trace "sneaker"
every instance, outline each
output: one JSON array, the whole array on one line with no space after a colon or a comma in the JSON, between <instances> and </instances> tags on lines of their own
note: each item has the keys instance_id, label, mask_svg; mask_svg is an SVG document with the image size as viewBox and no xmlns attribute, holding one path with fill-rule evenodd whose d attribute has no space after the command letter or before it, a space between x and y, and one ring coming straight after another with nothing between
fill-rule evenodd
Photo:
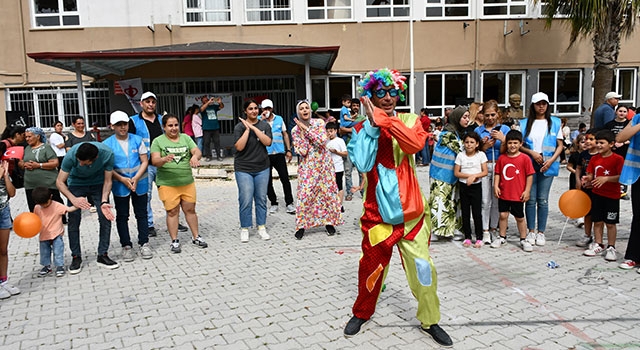
<instances>
[{"instance_id":1,"label":"sneaker","mask_svg":"<svg viewBox=\"0 0 640 350\"><path fill-rule=\"evenodd\" d=\"M587 235L583 236L576 242L576 246L579 247L585 248L590 246L590 245L593 241L593 237L591 236L585 236Z\"/></svg>"},{"instance_id":2,"label":"sneaker","mask_svg":"<svg viewBox=\"0 0 640 350\"><path fill-rule=\"evenodd\" d=\"M173 253L181 253L181 246L179 242L179 241L176 240L170 244L170 251Z\"/></svg>"},{"instance_id":3,"label":"sneaker","mask_svg":"<svg viewBox=\"0 0 640 350\"><path fill-rule=\"evenodd\" d=\"M304 229L300 229L295 232L295 237L296 239L301 240L303 238L305 230Z\"/></svg>"},{"instance_id":4,"label":"sneaker","mask_svg":"<svg viewBox=\"0 0 640 350\"><path fill-rule=\"evenodd\" d=\"M573 224L575 224L573 225L579 228L582 228L584 225L584 218L579 218L575 220Z\"/></svg>"},{"instance_id":5,"label":"sneaker","mask_svg":"<svg viewBox=\"0 0 640 350\"><path fill-rule=\"evenodd\" d=\"M348 322L344 330L344 335L348 337L352 336L358 333L361 329L362 325L368 321L369 320L362 319L355 316L353 316Z\"/></svg>"},{"instance_id":6,"label":"sneaker","mask_svg":"<svg viewBox=\"0 0 640 350\"><path fill-rule=\"evenodd\" d=\"M438 324L434 324L427 328L421 327L421 331L431 336L436 343L444 347L452 347L453 343L450 337Z\"/></svg>"},{"instance_id":7,"label":"sneaker","mask_svg":"<svg viewBox=\"0 0 640 350\"><path fill-rule=\"evenodd\" d=\"M133 251L131 246L126 246L122 248L122 257L125 262L133 262L135 259L135 255Z\"/></svg>"},{"instance_id":8,"label":"sneaker","mask_svg":"<svg viewBox=\"0 0 640 350\"><path fill-rule=\"evenodd\" d=\"M544 246L546 242L545 235L542 233L538 233L536 234L535 245L540 246Z\"/></svg>"},{"instance_id":9,"label":"sneaker","mask_svg":"<svg viewBox=\"0 0 640 350\"><path fill-rule=\"evenodd\" d=\"M461 232L457 230L455 230L454 235L452 238L453 241L463 241L464 237L464 234Z\"/></svg>"},{"instance_id":10,"label":"sneaker","mask_svg":"<svg viewBox=\"0 0 640 350\"><path fill-rule=\"evenodd\" d=\"M624 262L619 265L619 268L626 270L632 269L638 266L638 265L635 261L631 260L625 260Z\"/></svg>"},{"instance_id":11,"label":"sneaker","mask_svg":"<svg viewBox=\"0 0 640 350\"><path fill-rule=\"evenodd\" d=\"M585 250L583 254L586 256L590 256L591 257L595 256L600 255L604 252L605 249L599 244L595 242L592 242L587 250Z\"/></svg>"},{"instance_id":12,"label":"sneaker","mask_svg":"<svg viewBox=\"0 0 640 350\"><path fill-rule=\"evenodd\" d=\"M491 235L489 231L483 231L483 237L482 242L485 244L491 244Z\"/></svg>"},{"instance_id":13,"label":"sneaker","mask_svg":"<svg viewBox=\"0 0 640 350\"><path fill-rule=\"evenodd\" d=\"M208 246L208 245L203 238L199 235L196 238L192 239L192 243L197 246L201 248L207 248Z\"/></svg>"},{"instance_id":14,"label":"sneaker","mask_svg":"<svg viewBox=\"0 0 640 350\"><path fill-rule=\"evenodd\" d=\"M73 257L72 262L69 267L69 273L72 274L78 274L82 269L82 259L79 257Z\"/></svg>"},{"instance_id":15,"label":"sneaker","mask_svg":"<svg viewBox=\"0 0 640 350\"><path fill-rule=\"evenodd\" d=\"M209 157L205 157L205 161L209 162L212 161L212 157L208 156Z\"/></svg>"},{"instance_id":16,"label":"sneaker","mask_svg":"<svg viewBox=\"0 0 640 350\"><path fill-rule=\"evenodd\" d=\"M20 289L8 283L8 281L7 281L0 283L0 289L3 289L10 293L11 296L17 295L21 293Z\"/></svg>"},{"instance_id":17,"label":"sneaker","mask_svg":"<svg viewBox=\"0 0 640 350\"><path fill-rule=\"evenodd\" d=\"M464 240L462 245L465 247L469 247L473 244L472 243L470 239L466 239Z\"/></svg>"},{"instance_id":18,"label":"sneaker","mask_svg":"<svg viewBox=\"0 0 640 350\"><path fill-rule=\"evenodd\" d=\"M56 269L56 277L61 277L65 275L65 270L64 266L57 266Z\"/></svg>"},{"instance_id":19,"label":"sneaker","mask_svg":"<svg viewBox=\"0 0 640 350\"><path fill-rule=\"evenodd\" d=\"M536 236L534 232L528 232L527 236L526 237L526 241L533 246L536 242Z\"/></svg>"},{"instance_id":20,"label":"sneaker","mask_svg":"<svg viewBox=\"0 0 640 350\"><path fill-rule=\"evenodd\" d=\"M506 244L506 237L498 236L493 240L493 241L490 246L492 248L499 248L504 244Z\"/></svg>"},{"instance_id":21,"label":"sneaker","mask_svg":"<svg viewBox=\"0 0 640 350\"><path fill-rule=\"evenodd\" d=\"M520 241L520 245L524 252L532 252L533 250L533 245L526 239L521 239Z\"/></svg>"},{"instance_id":22,"label":"sneaker","mask_svg":"<svg viewBox=\"0 0 640 350\"><path fill-rule=\"evenodd\" d=\"M353 196L350 194L349 194L345 197L345 201L351 201L353 200Z\"/></svg>"},{"instance_id":23,"label":"sneaker","mask_svg":"<svg viewBox=\"0 0 640 350\"><path fill-rule=\"evenodd\" d=\"M153 257L153 253L149 245L149 243L146 243L140 246L140 254L143 260L144 259L150 259Z\"/></svg>"},{"instance_id":24,"label":"sneaker","mask_svg":"<svg viewBox=\"0 0 640 350\"><path fill-rule=\"evenodd\" d=\"M334 226L330 225L327 225L325 226L327 233L328 236L333 236L336 232L336 230Z\"/></svg>"},{"instance_id":25,"label":"sneaker","mask_svg":"<svg viewBox=\"0 0 640 350\"><path fill-rule=\"evenodd\" d=\"M3 288L0 288L0 299L6 299L11 297L11 293Z\"/></svg>"},{"instance_id":26,"label":"sneaker","mask_svg":"<svg viewBox=\"0 0 640 350\"><path fill-rule=\"evenodd\" d=\"M278 209L278 205L271 205L269 211L271 214L276 213Z\"/></svg>"},{"instance_id":27,"label":"sneaker","mask_svg":"<svg viewBox=\"0 0 640 350\"><path fill-rule=\"evenodd\" d=\"M148 230L148 237L157 237L157 232L154 227L149 227Z\"/></svg>"},{"instance_id":28,"label":"sneaker","mask_svg":"<svg viewBox=\"0 0 640 350\"><path fill-rule=\"evenodd\" d=\"M52 272L52 270L50 266L48 264L47 266L43 266L41 270L38 272L38 276L40 277L44 277L48 275L48 274Z\"/></svg>"},{"instance_id":29,"label":"sneaker","mask_svg":"<svg viewBox=\"0 0 640 350\"><path fill-rule=\"evenodd\" d=\"M244 228L242 228L240 233L241 239L241 243L245 243L249 242L249 234L248 229Z\"/></svg>"},{"instance_id":30,"label":"sneaker","mask_svg":"<svg viewBox=\"0 0 640 350\"><path fill-rule=\"evenodd\" d=\"M292 204L288 204L286 207L286 213L291 214L296 214L296 209L294 205Z\"/></svg>"},{"instance_id":31,"label":"sneaker","mask_svg":"<svg viewBox=\"0 0 640 350\"><path fill-rule=\"evenodd\" d=\"M188 231L188 227L185 226L179 223L178 226L178 231L180 232L184 232Z\"/></svg>"},{"instance_id":32,"label":"sneaker","mask_svg":"<svg viewBox=\"0 0 640 350\"><path fill-rule=\"evenodd\" d=\"M610 246L606 248L605 259L605 260L610 261L616 261L617 259L617 252L615 248L616 247Z\"/></svg>"},{"instance_id":33,"label":"sneaker","mask_svg":"<svg viewBox=\"0 0 640 350\"><path fill-rule=\"evenodd\" d=\"M474 244L474 248L481 248L483 245L484 244L482 240L476 240L476 242Z\"/></svg>"},{"instance_id":34,"label":"sneaker","mask_svg":"<svg viewBox=\"0 0 640 350\"><path fill-rule=\"evenodd\" d=\"M89 210L91 214L92 213L96 213L97 211L96 207L95 206L91 206Z\"/></svg>"},{"instance_id":35,"label":"sneaker","mask_svg":"<svg viewBox=\"0 0 640 350\"><path fill-rule=\"evenodd\" d=\"M117 269L119 266L119 264L108 257L109 256L105 253L104 255L98 256L97 261L97 265L108 269Z\"/></svg>"},{"instance_id":36,"label":"sneaker","mask_svg":"<svg viewBox=\"0 0 640 350\"><path fill-rule=\"evenodd\" d=\"M223 161L223 158L221 157L217 157L217 161Z\"/></svg>"},{"instance_id":37,"label":"sneaker","mask_svg":"<svg viewBox=\"0 0 640 350\"><path fill-rule=\"evenodd\" d=\"M259 226L258 229L258 233L262 240L269 240L270 238L265 227L266 226Z\"/></svg>"}]
</instances>

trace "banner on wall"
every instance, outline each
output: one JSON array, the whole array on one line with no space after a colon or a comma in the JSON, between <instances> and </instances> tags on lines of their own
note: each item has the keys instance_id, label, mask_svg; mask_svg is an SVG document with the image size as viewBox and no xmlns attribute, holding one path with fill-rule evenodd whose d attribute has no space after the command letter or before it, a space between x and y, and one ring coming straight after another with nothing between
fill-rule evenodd
<instances>
[{"instance_id":1,"label":"banner on wall","mask_svg":"<svg viewBox=\"0 0 640 350\"><path fill-rule=\"evenodd\" d=\"M206 96L210 98L217 99L219 96L222 100L223 105L224 103L224 108L218 111L217 114L219 120L234 120L233 111L233 95L229 93L219 93L215 94L211 93L209 94L189 94L185 95L185 109L188 108L194 104L200 106L202 105L202 98Z\"/></svg>"},{"instance_id":2,"label":"banner on wall","mask_svg":"<svg viewBox=\"0 0 640 350\"><path fill-rule=\"evenodd\" d=\"M142 109L140 105L140 99L143 93L142 81L139 77L134 79L122 80L116 81L114 88L114 93L117 95L123 95L127 98L135 112L136 113L140 113Z\"/></svg>"}]
</instances>

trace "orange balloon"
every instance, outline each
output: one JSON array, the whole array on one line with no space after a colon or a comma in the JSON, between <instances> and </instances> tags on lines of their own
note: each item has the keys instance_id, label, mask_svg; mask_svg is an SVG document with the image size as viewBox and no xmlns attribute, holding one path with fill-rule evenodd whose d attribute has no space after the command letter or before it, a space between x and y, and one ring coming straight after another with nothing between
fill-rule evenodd
<instances>
[{"instance_id":1,"label":"orange balloon","mask_svg":"<svg viewBox=\"0 0 640 350\"><path fill-rule=\"evenodd\" d=\"M35 214L30 212L25 212L18 215L14 220L13 225L13 229L17 235L23 238L31 238L35 236L40 232L42 225L41 219Z\"/></svg>"},{"instance_id":2,"label":"orange balloon","mask_svg":"<svg viewBox=\"0 0 640 350\"><path fill-rule=\"evenodd\" d=\"M571 219L575 219L583 217L588 214L591 208L591 201L589 197L586 193L582 191L577 189L573 189L566 192L561 195L559 199L558 205L561 212L566 216Z\"/></svg>"}]
</instances>

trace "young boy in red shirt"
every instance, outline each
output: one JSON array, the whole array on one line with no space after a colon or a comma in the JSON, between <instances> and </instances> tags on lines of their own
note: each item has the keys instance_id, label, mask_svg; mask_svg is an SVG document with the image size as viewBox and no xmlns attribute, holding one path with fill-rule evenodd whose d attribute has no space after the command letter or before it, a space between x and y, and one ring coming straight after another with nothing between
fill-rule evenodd
<instances>
[{"instance_id":1,"label":"young boy in red shirt","mask_svg":"<svg viewBox=\"0 0 640 350\"><path fill-rule=\"evenodd\" d=\"M605 260L612 261L617 261L617 253L615 247L617 232L616 224L619 223L619 212L620 190L619 177L625 160L619 155L612 152L615 142L615 136L611 130L601 130L596 133L596 145L599 153L592 157L587 167L586 175L581 178L583 186L588 184L592 185L592 202L591 214L594 225L594 241L584 253L585 256L597 256L605 252ZM603 243L603 234L605 223L607 228L608 245L605 251Z\"/></svg>"},{"instance_id":2,"label":"young boy in red shirt","mask_svg":"<svg viewBox=\"0 0 640 350\"><path fill-rule=\"evenodd\" d=\"M527 232L526 223L524 217L524 203L529 200L533 179L534 169L530 157L520 152L519 150L523 143L522 132L515 130L511 130L505 135L506 154L502 154L499 158L495 166L494 185L494 191L495 195L498 199L498 208L500 213L499 226L499 236L489 245L493 248L497 248L506 243L506 232L509 213L513 215L516 221L518 230L520 234L520 245L524 252L532 252L534 247L526 240Z\"/></svg>"}]
</instances>

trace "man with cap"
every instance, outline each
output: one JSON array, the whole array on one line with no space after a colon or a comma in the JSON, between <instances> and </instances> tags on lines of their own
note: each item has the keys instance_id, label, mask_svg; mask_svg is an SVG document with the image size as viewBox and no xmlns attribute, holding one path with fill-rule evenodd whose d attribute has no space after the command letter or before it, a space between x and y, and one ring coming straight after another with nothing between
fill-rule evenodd
<instances>
[{"instance_id":1,"label":"man with cap","mask_svg":"<svg viewBox=\"0 0 640 350\"><path fill-rule=\"evenodd\" d=\"M132 248L128 224L130 209L130 200L132 205L137 224L139 250L142 259L149 259L153 257L148 241L147 210L147 202L148 182L147 169L149 162L148 150L141 136L129 133L129 117L124 111L114 111L109 118L114 134L103 142L114 152L114 165L112 190L116 212L116 225L122 248L122 257L125 262L132 262L135 258L135 253Z\"/></svg>"},{"instance_id":2,"label":"man with cap","mask_svg":"<svg viewBox=\"0 0 640 350\"><path fill-rule=\"evenodd\" d=\"M287 163L291 161L292 155L290 140L287 131L286 125L282 117L273 113L273 102L269 99L264 99L261 104L263 111L259 119L266 121L271 126L272 134L272 141L271 145L267 147L271 169L275 168L278 173L284 192L287 213L292 214L297 213L293 204L293 199L290 181L287 167ZM275 213L278 209L278 203L276 194L273 185L272 173L270 171L267 195L271 204L270 213Z\"/></svg>"},{"instance_id":3,"label":"man with cap","mask_svg":"<svg viewBox=\"0 0 640 350\"><path fill-rule=\"evenodd\" d=\"M605 124L615 119L615 108L619 101L622 96L615 92L608 92L605 96L605 102L598 107L594 113L594 128L603 128Z\"/></svg>"},{"instance_id":4,"label":"man with cap","mask_svg":"<svg viewBox=\"0 0 640 350\"><path fill-rule=\"evenodd\" d=\"M211 143L213 142L216 152L218 161L222 161L220 142L220 125L218 119L217 112L225 107L221 97L211 98L205 95L202 99L202 106L200 107L202 118L203 142L204 143L203 150L203 155L207 161L212 161L212 152Z\"/></svg>"}]
</instances>

